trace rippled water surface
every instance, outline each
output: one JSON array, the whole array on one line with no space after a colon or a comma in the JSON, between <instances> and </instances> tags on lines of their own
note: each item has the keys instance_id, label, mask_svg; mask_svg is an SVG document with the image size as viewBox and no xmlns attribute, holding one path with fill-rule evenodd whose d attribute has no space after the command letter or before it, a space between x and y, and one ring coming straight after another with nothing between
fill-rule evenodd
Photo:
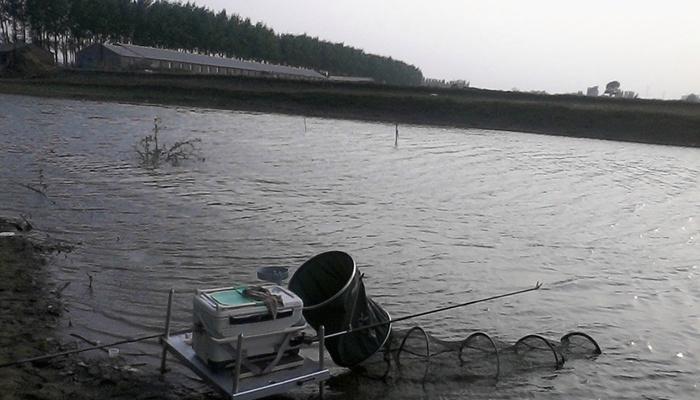
<instances>
[{"instance_id":1,"label":"rippled water surface","mask_svg":"<svg viewBox=\"0 0 700 400\"><path fill-rule=\"evenodd\" d=\"M605 353L596 359L573 361L560 370L535 371L483 386L439 382L407 392L396 387L375 388L382 397L479 398L698 398L700 379L700 183L700 150L490 131L400 126L400 144L395 148L393 125L307 118L305 132L303 117L194 109L55 100L1 95L0 100L0 209L4 214L28 213L36 226L54 236L81 243L71 256L57 258L55 280L72 283L65 292L73 332L102 341L161 330L168 289L177 289L175 320L180 327L188 324L194 289L255 282L255 268L270 265L295 267L316 254L333 248L350 252L364 274L369 293L394 316L534 285L537 280L546 283L542 291L426 318L417 321L438 337L457 339L479 329L508 342L533 332L556 338L573 329L588 332L598 340ZM205 161L150 170L139 167L133 145L151 130L154 116L162 118L161 142L199 136ZM45 189L46 198L19 183ZM87 274L93 275L93 290L89 290ZM156 355L155 345L141 350Z\"/></svg>"}]
</instances>

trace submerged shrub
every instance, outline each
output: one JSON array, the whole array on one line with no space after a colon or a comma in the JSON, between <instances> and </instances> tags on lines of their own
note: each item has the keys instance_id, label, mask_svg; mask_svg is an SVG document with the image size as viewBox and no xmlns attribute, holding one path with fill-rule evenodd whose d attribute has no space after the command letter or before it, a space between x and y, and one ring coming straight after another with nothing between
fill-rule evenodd
<instances>
[{"instance_id":1,"label":"submerged shrub","mask_svg":"<svg viewBox=\"0 0 700 400\"><path fill-rule=\"evenodd\" d=\"M201 149L197 146L201 143L201 139L197 138L178 141L169 146L166 144L159 144L158 137L160 119L156 117L154 120L153 134L147 136L143 138L135 145L135 149L140 158L141 165L150 168L156 168L164 162L169 163L174 166L179 164L181 161L192 159L200 161L205 161L201 154Z\"/></svg>"}]
</instances>

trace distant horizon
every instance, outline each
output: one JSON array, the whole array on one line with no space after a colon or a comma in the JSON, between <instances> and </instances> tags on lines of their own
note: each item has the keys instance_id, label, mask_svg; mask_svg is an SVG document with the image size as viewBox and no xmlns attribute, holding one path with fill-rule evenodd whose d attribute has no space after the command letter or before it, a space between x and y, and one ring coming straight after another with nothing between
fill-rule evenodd
<instances>
[{"instance_id":1,"label":"distant horizon","mask_svg":"<svg viewBox=\"0 0 700 400\"><path fill-rule=\"evenodd\" d=\"M645 0L620 0L613 3L595 0L580 4L566 4L553 0L534 0L525 4L516 0L493 2L442 0L430 2L389 0L377 3L366 0L328 2L313 0L292 3L276 0L241 1L237 0L194 0L196 4L217 11L223 10L265 24L277 33L306 34L324 40L344 43L371 53L390 57L412 64L421 69L425 78L469 81L472 87L498 90L545 91L550 94L585 93L588 87L598 86L602 94L607 83L614 80L620 81L622 90L637 92L640 98L675 100L692 93L700 94L700 37L695 19L700 13L700 3L686 0L671 0L662 4Z\"/></svg>"}]
</instances>

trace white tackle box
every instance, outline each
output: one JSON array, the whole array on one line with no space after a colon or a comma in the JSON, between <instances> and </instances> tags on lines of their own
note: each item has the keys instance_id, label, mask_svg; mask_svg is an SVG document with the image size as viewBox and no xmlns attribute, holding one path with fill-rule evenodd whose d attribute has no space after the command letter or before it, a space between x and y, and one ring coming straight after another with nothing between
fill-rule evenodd
<instances>
[{"instance_id":1,"label":"white tackle box","mask_svg":"<svg viewBox=\"0 0 700 400\"><path fill-rule=\"evenodd\" d=\"M244 357L253 358L258 356L273 355L294 336L306 328L306 323L302 315L303 302L300 298L284 287L272 284L261 285L272 294L280 297L282 304L278 304L275 319L263 302L242 295L246 287L232 287L204 290L198 290L193 302L193 330L192 345L195 352L201 359L213 365L225 365L235 360L238 334L244 334Z\"/></svg>"}]
</instances>

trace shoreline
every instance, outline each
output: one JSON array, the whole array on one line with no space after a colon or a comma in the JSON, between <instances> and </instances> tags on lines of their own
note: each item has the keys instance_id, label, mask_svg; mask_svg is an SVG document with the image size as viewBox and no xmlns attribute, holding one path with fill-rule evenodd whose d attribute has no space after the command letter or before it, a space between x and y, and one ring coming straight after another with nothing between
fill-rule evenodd
<instances>
[{"instance_id":1,"label":"shoreline","mask_svg":"<svg viewBox=\"0 0 700 400\"><path fill-rule=\"evenodd\" d=\"M641 143L693 147L700 147L700 104L677 101L639 100L561 95L541 95L473 89L445 89L322 82L293 81L202 75L91 72L64 70L47 76L32 78L0 79L0 93L87 100L186 106L245 111L270 112L305 116L417 125L496 130Z\"/></svg>"},{"instance_id":2,"label":"shoreline","mask_svg":"<svg viewBox=\"0 0 700 400\"><path fill-rule=\"evenodd\" d=\"M36 356L75 349L78 345L76 341L61 337L58 333L66 307L61 296L62 288L56 287L50 276L48 268L52 255L70 251L72 246L53 240L45 240L30 227L31 232L15 231L17 220L0 217L0 232L14 232L14 236L0 236L0 302L4 305L0 312L0 364L7 363ZM2 399L61 399L70 398L74 400L131 398L136 400L149 398L172 399L201 399L207 396L162 380L156 370L136 367L123 357L109 358L104 354L91 357L72 355L0 368L0 391Z\"/></svg>"}]
</instances>

